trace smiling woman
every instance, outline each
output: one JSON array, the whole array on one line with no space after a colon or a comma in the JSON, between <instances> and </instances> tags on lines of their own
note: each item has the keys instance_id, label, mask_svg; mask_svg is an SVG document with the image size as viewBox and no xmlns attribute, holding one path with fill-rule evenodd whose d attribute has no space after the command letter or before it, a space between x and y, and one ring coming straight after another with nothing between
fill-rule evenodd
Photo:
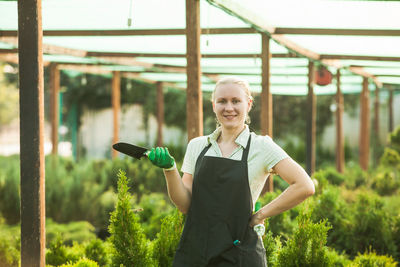
<instances>
[{"instance_id":1,"label":"smiling woman","mask_svg":"<svg viewBox=\"0 0 400 267\"><path fill-rule=\"evenodd\" d=\"M235 77L221 79L216 85L212 97L212 106L219 124L214 132L207 136L196 137L189 142L182 167L183 177L179 174L174 161L167 148L154 148L148 157L154 165L163 168L170 198L182 213L188 213L185 225L172 266L242 266L263 267L267 266L265 250L263 246L262 238L258 236L253 227L264 223L266 218L279 214L295 206L314 193L314 185L305 171L294 161L268 136L260 136L250 131L246 123L253 101L248 83ZM254 206L272 169L290 185L282 194L253 214Z\"/></svg>"}]
</instances>

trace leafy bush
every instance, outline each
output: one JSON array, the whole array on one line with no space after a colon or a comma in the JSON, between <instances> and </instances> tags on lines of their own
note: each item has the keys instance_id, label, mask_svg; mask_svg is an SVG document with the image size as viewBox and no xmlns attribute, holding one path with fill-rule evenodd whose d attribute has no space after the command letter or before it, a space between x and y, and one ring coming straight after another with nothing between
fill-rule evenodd
<instances>
[{"instance_id":1,"label":"leafy bush","mask_svg":"<svg viewBox=\"0 0 400 267\"><path fill-rule=\"evenodd\" d=\"M354 210L352 212L352 220L351 224L352 226L351 233L353 237L352 240L352 245L350 249L350 253L355 256L359 251L366 251L370 246L379 253L384 254L396 255L397 254L391 230L392 225L390 216L383 210L383 202L378 196L363 192L357 195L357 200L354 206Z\"/></svg>"},{"instance_id":2,"label":"leafy bush","mask_svg":"<svg viewBox=\"0 0 400 267\"><path fill-rule=\"evenodd\" d=\"M362 254L358 254L358 255L354 260L352 266L367 267L395 267L398 265L397 264L392 257L388 256L377 255L375 252L369 252Z\"/></svg>"},{"instance_id":3,"label":"leafy bush","mask_svg":"<svg viewBox=\"0 0 400 267\"><path fill-rule=\"evenodd\" d=\"M364 170L363 171L359 165L354 163L355 162L350 162L346 167L344 175L346 177L345 186L349 189L355 189L365 184L368 179L368 174Z\"/></svg>"},{"instance_id":4,"label":"leafy bush","mask_svg":"<svg viewBox=\"0 0 400 267\"><path fill-rule=\"evenodd\" d=\"M16 247L14 243L7 238L2 236L0 236L0 266L5 267L19 266L18 265L20 256L20 252L19 252Z\"/></svg>"},{"instance_id":5,"label":"leafy bush","mask_svg":"<svg viewBox=\"0 0 400 267\"><path fill-rule=\"evenodd\" d=\"M76 263L72 263L66 264L61 265L61 267L99 267L99 265L95 261L88 259L84 258L80 258Z\"/></svg>"},{"instance_id":6,"label":"leafy bush","mask_svg":"<svg viewBox=\"0 0 400 267\"><path fill-rule=\"evenodd\" d=\"M274 236L280 236L284 239L288 239L292 234L296 225L294 218L298 215L298 211L300 207L296 207L292 209L284 212L280 214L269 218L268 221L268 229L272 232ZM259 199L258 201L262 203L263 206L270 202L278 196L281 192L278 190L274 192L269 192Z\"/></svg>"},{"instance_id":7,"label":"leafy bush","mask_svg":"<svg viewBox=\"0 0 400 267\"><path fill-rule=\"evenodd\" d=\"M332 228L328 235L327 241L328 245L338 250L345 250L352 246L351 239L350 231L351 227L350 216L350 212L347 204L340 195L340 192L338 188L333 186L328 186L318 197L314 199L313 208L313 212L311 217L314 222L318 222L327 219Z\"/></svg>"},{"instance_id":8,"label":"leafy bush","mask_svg":"<svg viewBox=\"0 0 400 267\"><path fill-rule=\"evenodd\" d=\"M162 219L161 228L160 232L157 234L157 238L153 241L152 256L155 261L158 262L158 266L163 267L167 267L172 266L172 264L182 231L183 227L184 217L176 208L175 211L171 214Z\"/></svg>"},{"instance_id":9,"label":"leafy bush","mask_svg":"<svg viewBox=\"0 0 400 267\"><path fill-rule=\"evenodd\" d=\"M94 228L89 222L81 221L77 222L73 222L66 224L59 224L55 223L50 219L46 219L46 243L49 244L53 241L60 237L65 245L71 245L75 242L81 243L85 241L89 241L97 238L94 232Z\"/></svg>"},{"instance_id":10,"label":"leafy bush","mask_svg":"<svg viewBox=\"0 0 400 267\"><path fill-rule=\"evenodd\" d=\"M112 266L119 266L121 265L128 266L148 267L151 263L151 260L149 256L148 241L140 224L138 215L131 209L131 196L128 192L128 180L124 172L120 171L118 175L118 200L115 209L112 213L110 219L109 231L111 235L110 240L113 246L112 255Z\"/></svg>"},{"instance_id":11,"label":"leafy bush","mask_svg":"<svg viewBox=\"0 0 400 267\"><path fill-rule=\"evenodd\" d=\"M140 213L140 221L146 235L149 239L154 239L157 233L160 232L161 226L161 220L169 213L174 209L170 202L168 198L165 194L157 193L151 193L142 197L138 205L142 209L143 209Z\"/></svg>"},{"instance_id":12,"label":"leafy bush","mask_svg":"<svg viewBox=\"0 0 400 267\"><path fill-rule=\"evenodd\" d=\"M0 212L8 224L17 224L20 220L20 202L19 191L20 185L19 164L18 157L0 157Z\"/></svg>"},{"instance_id":13,"label":"leafy bush","mask_svg":"<svg viewBox=\"0 0 400 267\"><path fill-rule=\"evenodd\" d=\"M265 220L266 233L263 238L263 241L264 247L266 251L266 255L268 266L275 266L277 263L277 259L278 251L281 249L282 245L280 240L281 236L279 236L273 237L273 233L269 229L269 219L271 218L269 218Z\"/></svg>"},{"instance_id":14,"label":"leafy bush","mask_svg":"<svg viewBox=\"0 0 400 267\"><path fill-rule=\"evenodd\" d=\"M51 242L48 249L46 253L46 264L51 265L58 266L64 264L77 262L80 258L84 257L84 252L82 246L76 243L74 243L72 247L67 247L62 240L61 236L58 236L55 240Z\"/></svg>"},{"instance_id":15,"label":"leafy bush","mask_svg":"<svg viewBox=\"0 0 400 267\"><path fill-rule=\"evenodd\" d=\"M338 267L346 267L350 265L351 265L351 260L349 260L347 255L343 254L338 254L338 252L333 249L331 249L329 248L326 252L327 256L329 259L328 261L330 262L331 266Z\"/></svg>"},{"instance_id":16,"label":"leafy bush","mask_svg":"<svg viewBox=\"0 0 400 267\"><path fill-rule=\"evenodd\" d=\"M397 190L400 186L400 180L399 173L392 169L385 169L382 171L377 173L372 179L372 183L371 185L373 189L381 195L390 195L396 192Z\"/></svg>"},{"instance_id":17,"label":"leafy bush","mask_svg":"<svg viewBox=\"0 0 400 267\"><path fill-rule=\"evenodd\" d=\"M389 140L390 146L394 149L399 153L400 153L400 126L398 126L393 132L389 134Z\"/></svg>"},{"instance_id":18,"label":"leafy bush","mask_svg":"<svg viewBox=\"0 0 400 267\"><path fill-rule=\"evenodd\" d=\"M298 217L298 227L293 234L293 235L278 252L276 266L313 266L318 267L327 266L331 266L332 264L328 255L326 244L327 233L330 227L326 225L326 220L318 223L313 223L310 218L311 214L310 211L303 210L303 212Z\"/></svg>"},{"instance_id":19,"label":"leafy bush","mask_svg":"<svg viewBox=\"0 0 400 267\"><path fill-rule=\"evenodd\" d=\"M380 160L380 164L381 164L385 166L396 167L400 166L400 156L399 152L393 149L387 147L387 148L384 149L384 152Z\"/></svg>"},{"instance_id":20,"label":"leafy bush","mask_svg":"<svg viewBox=\"0 0 400 267\"><path fill-rule=\"evenodd\" d=\"M104 266L109 264L109 258L107 255L107 251L106 244L99 239L93 239L86 245L84 251L87 258L96 262L101 266Z\"/></svg>"}]
</instances>

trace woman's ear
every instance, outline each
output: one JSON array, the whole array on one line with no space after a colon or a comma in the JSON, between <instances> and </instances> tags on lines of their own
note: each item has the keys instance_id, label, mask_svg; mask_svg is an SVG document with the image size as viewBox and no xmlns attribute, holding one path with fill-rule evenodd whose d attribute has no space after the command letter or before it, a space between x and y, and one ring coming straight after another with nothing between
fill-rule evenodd
<instances>
[{"instance_id":1,"label":"woman's ear","mask_svg":"<svg viewBox=\"0 0 400 267\"><path fill-rule=\"evenodd\" d=\"M251 99L249 99L248 104L248 111L246 112L250 112L251 108L252 110L252 106L253 100Z\"/></svg>"},{"instance_id":2,"label":"woman's ear","mask_svg":"<svg viewBox=\"0 0 400 267\"><path fill-rule=\"evenodd\" d=\"M212 101L213 112L216 113L215 110L215 103L216 102Z\"/></svg>"}]
</instances>

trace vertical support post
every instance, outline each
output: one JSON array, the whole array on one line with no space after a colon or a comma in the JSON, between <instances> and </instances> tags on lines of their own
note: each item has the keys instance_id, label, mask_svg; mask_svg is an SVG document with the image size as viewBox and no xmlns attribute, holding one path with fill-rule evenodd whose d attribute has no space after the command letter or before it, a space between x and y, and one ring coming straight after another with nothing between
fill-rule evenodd
<instances>
[{"instance_id":1,"label":"vertical support post","mask_svg":"<svg viewBox=\"0 0 400 267\"><path fill-rule=\"evenodd\" d=\"M378 149L380 144L379 133L379 124L380 126L379 119L379 88L377 84L375 84L375 90L374 109L374 133L373 137L374 153L374 164L377 164L378 160Z\"/></svg>"},{"instance_id":2,"label":"vertical support post","mask_svg":"<svg viewBox=\"0 0 400 267\"><path fill-rule=\"evenodd\" d=\"M362 85L362 91L360 97L360 103L361 107L360 116L360 141L359 145L360 149L360 165L363 170L367 170L369 162L369 154L370 132L370 127L369 123L370 119L369 108L369 96L368 83L368 79L364 77Z\"/></svg>"},{"instance_id":3,"label":"vertical support post","mask_svg":"<svg viewBox=\"0 0 400 267\"><path fill-rule=\"evenodd\" d=\"M44 100L43 77L42 44L42 31L41 0L18 1L18 37L20 104L20 177L21 213L21 267L45 267L45 199L44 140Z\"/></svg>"},{"instance_id":4,"label":"vertical support post","mask_svg":"<svg viewBox=\"0 0 400 267\"><path fill-rule=\"evenodd\" d=\"M203 111L202 102L201 79L201 64L200 43L200 7L199 0L186 0L186 30L187 52L187 95L186 112L187 122L188 140L203 134Z\"/></svg>"},{"instance_id":5,"label":"vertical support post","mask_svg":"<svg viewBox=\"0 0 400 267\"><path fill-rule=\"evenodd\" d=\"M340 78L341 76L340 69L338 69L336 74L337 82L336 105L337 105L336 114L336 168L338 172L343 173L344 171L345 165L344 158L344 145L343 122L343 118L344 104L343 95L341 92L341 82Z\"/></svg>"},{"instance_id":6,"label":"vertical support post","mask_svg":"<svg viewBox=\"0 0 400 267\"><path fill-rule=\"evenodd\" d=\"M50 100L51 106L51 130L52 150L52 154L57 156L58 152L58 139L59 117L59 95L60 79L60 75L59 70L57 64L53 63L49 66L50 72L50 88L51 102Z\"/></svg>"},{"instance_id":7,"label":"vertical support post","mask_svg":"<svg viewBox=\"0 0 400 267\"><path fill-rule=\"evenodd\" d=\"M388 108L389 114L389 133L393 132L394 128L394 124L393 109L393 89L390 85L389 90Z\"/></svg>"},{"instance_id":8,"label":"vertical support post","mask_svg":"<svg viewBox=\"0 0 400 267\"><path fill-rule=\"evenodd\" d=\"M307 172L310 176L314 173L315 169L315 151L316 129L316 97L313 90L314 88L314 63L311 61L309 61L308 68L308 85L307 108L307 136L306 141L307 149L306 160Z\"/></svg>"},{"instance_id":9,"label":"vertical support post","mask_svg":"<svg viewBox=\"0 0 400 267\"><path fill-rule=\"evenodd\" d=\"M120 103L120 73L119 71L115 71L113 72L112 83L112 98L113 118L113 144L117 143L119 139L119 123ZM112 150L112 158L114 158L118 155L116 150Z\"/></svg>"},{"instance_id":10,"label":"vertical support post","mask_svg":"<svg viewBox=\"0 0 400 267\"><path fill-rule=\"evenodd\" d=\"M262 50L261 54L262 68L262 81L261 104L261 135L269 135L272 139L273 135L273 106L272 95L270 85L270 61L271 57L270 48L270 38L266 33L261 33L262 39ZM271 174L267 181L264 187L263 191L273 192L273 174Z\"/></svg>"},{"instance_id":11,"label":"vertical support post","mask_svg":"<svg viewBox=\"0 0 400 267\"><path fill-rule=\"evenodd\" d=\"M156 83L157 89L157 123L158 121L157 130L157 146L162 146L163 144L163 135L164 115L164 101L163 86L162 82L158 82Z\"/></svg>"}]
</instances>

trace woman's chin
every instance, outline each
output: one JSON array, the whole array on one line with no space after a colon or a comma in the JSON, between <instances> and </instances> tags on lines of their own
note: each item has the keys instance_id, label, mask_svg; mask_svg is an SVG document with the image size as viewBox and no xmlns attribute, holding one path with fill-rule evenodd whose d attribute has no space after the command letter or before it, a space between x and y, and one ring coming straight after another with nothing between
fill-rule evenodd
<instances>
[{"instance_id":1,"label":"woman's chin","mask_svg":"<svg viewBox=\"0 0 400 267\"><path fill-rule=\"evenodd\" d=\"M221 124L223 128L231 130L231 129L242 128L244 127L244 123L241 123L233 121L226 121L222 123Z\"/></svg>"}]
</instances>

